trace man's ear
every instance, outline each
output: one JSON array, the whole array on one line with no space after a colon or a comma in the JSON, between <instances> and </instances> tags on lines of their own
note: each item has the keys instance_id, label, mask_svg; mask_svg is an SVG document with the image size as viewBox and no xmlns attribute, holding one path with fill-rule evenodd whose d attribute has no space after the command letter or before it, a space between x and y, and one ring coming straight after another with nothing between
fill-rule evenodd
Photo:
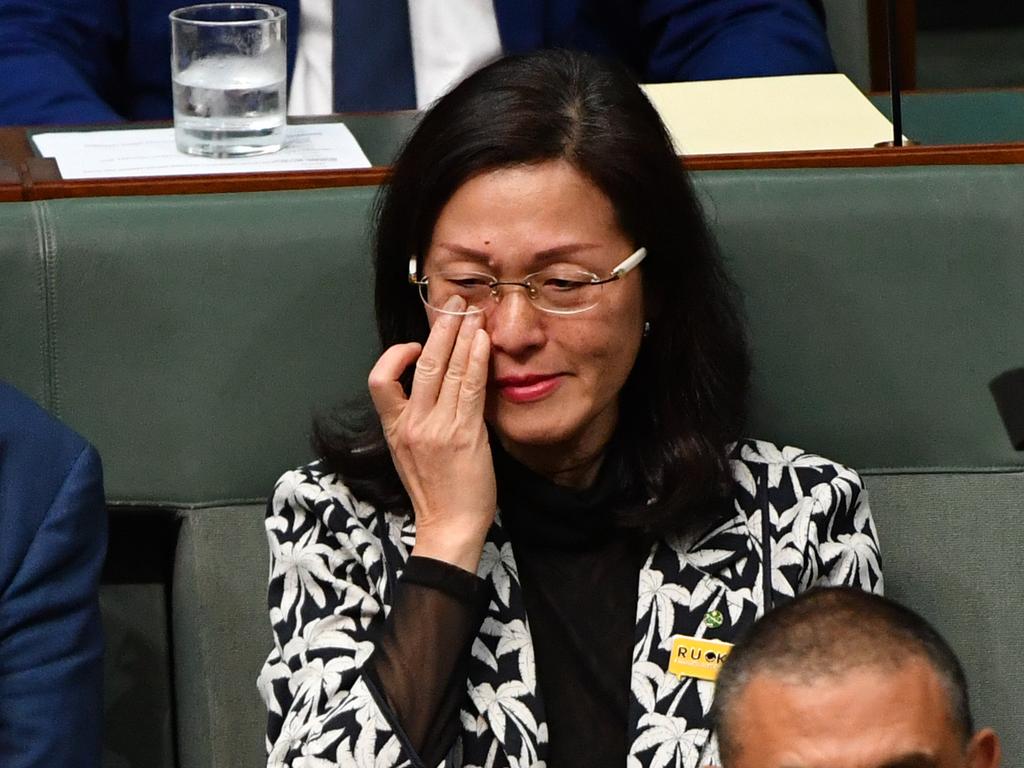
<instances>
[{"instance_id":1,"label":"man's ear","mask_svg":"<svg viewBox=\"0 0 1024 768\"><path fill-rule=\"evenodd\" d=\"M985 728L975 733L969 743L967 749L967 760L966 764L968 768L998 768L1001 760L1001 748L999 739L995 731L990 728Z\"/></svg>"}]
</instances>

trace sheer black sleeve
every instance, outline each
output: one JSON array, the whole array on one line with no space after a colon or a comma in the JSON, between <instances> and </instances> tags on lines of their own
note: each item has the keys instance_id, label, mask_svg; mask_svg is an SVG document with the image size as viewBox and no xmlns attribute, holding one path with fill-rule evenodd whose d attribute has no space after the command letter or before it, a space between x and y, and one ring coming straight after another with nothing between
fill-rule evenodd
<instances>
[{"instance_id":1,"label":"sheer black sleeve","mask_svg":"<svg viewBox=\"0 0 1024 768\"><path fill-rule=\"evenodd\" d=\"M367 671L396 715L413 747L427 766L437 765L446 755L459 730L459 710L465 696L469 656L473 640L482 622L487 606L486 582L474 574L442 561L416 556L410 558L396 588L392 608L376 641L376 647Z\"/></svg>"}]
</instances>

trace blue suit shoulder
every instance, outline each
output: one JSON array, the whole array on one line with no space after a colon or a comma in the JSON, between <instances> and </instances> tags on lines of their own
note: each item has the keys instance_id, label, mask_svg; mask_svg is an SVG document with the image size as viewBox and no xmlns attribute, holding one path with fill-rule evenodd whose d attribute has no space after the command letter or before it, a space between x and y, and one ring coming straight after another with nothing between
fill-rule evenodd
<instances>
[{"instance_id":1,"label":"blue suit shoulder","mask_svg":"<svg viewBox=\"0 0 1024 768\"><path fill-rule=\"evenodd\" d=\"M52 416L28 397L9 385L0 381L0 516L6 531L15 517L32 518L44 516L77 463L82 462L85 469L100 472L99 457L86 440Z\"/></svg>"},{"instance_id":2,"label":"blue suit shoulder","mask_svg":"<svg viewBox=\"0 0 1024 768\"><path fill-rule=\"evenodd\" d=\"M103 644L98 599L99 582L106 549L106 517L100 460L93 446L19 392L0 382L0 631L0 764L6 768L37 768L54 765L94 768L100 764Z\"/></svg>"}]
</instances>

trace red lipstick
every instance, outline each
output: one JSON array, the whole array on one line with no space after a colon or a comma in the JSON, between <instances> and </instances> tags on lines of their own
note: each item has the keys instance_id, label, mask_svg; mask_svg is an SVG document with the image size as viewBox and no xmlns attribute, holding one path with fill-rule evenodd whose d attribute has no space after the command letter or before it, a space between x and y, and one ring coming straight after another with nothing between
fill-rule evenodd
<instances>
[{"instance_id":1,"label":"red lipstick","mask_svg":"<svg viewBox=\"0 0 1024 768\"><path fill-rule=\"evenodd\" d=\"M561 385L561 376L557 374L524 374L526 375L509 376L497 378L494 382L502 398L514 403L529 403L545 398L556 390Z\"/></svg>"}]
</instances>

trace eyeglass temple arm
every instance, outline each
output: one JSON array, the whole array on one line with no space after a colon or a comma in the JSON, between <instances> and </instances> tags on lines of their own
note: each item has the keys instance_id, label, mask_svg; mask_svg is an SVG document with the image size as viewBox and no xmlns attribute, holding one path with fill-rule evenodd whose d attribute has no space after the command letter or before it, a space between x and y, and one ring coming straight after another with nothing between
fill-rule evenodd
<instances>
[{"instance_id":1,"label":"eyeglass temple arm","mask_svg":"<svg viewBox=\"0 0 1024 768\"><path fill-rule=\"evenodd\" d=\"M612 278L618 278L623 276L640 264L647 255L647 251L645 247L640 247L622 262L612 269L611 274Z\"/></svg>"},{"instance_id":2,"label":"eyeglass temple arm","mask_svg":"<svg viewBox=\"0 0 1024 768\"><path fill-rule=\"evenodd\" d=\"M610 271L613 278L622 277L641 263L647 255L647 251L645 247L640 247L628 257ZM417 260L415 256L411 256L409 261L408 270L408 279L411 284L420 284L417 274Z\"/></svg>"}]
</instances>

